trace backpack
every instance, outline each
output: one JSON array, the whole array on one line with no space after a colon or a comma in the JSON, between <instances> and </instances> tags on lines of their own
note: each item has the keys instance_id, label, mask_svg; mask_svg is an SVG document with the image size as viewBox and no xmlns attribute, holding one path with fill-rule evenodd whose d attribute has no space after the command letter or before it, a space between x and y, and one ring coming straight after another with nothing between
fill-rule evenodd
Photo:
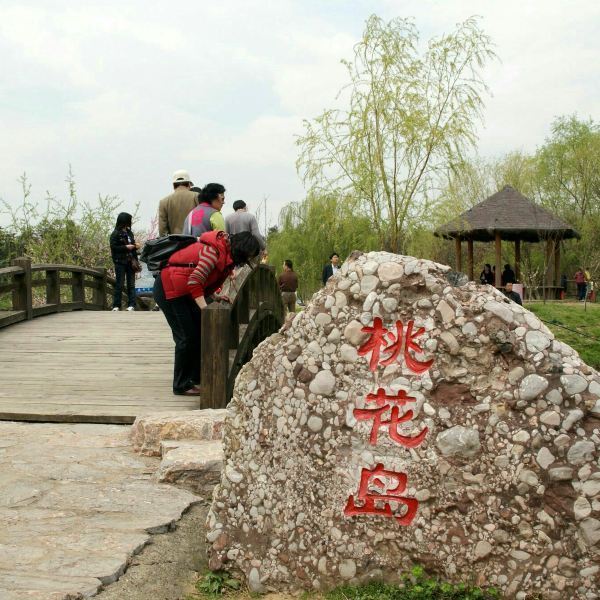
<instances>
[{"instance_id":1,"label":"backpack","mask_svg":"<svg viewBox=\"0 0 600 600\"><path fill-rule=\"evenodd\" d=\"M167 265L169 257L175 252L197 241L195 236L179 234L172 234L165 236L149 240L146 242L139 258L139 260L146 263L149 271L159 271Z\"/></svg>"}]
</instances>

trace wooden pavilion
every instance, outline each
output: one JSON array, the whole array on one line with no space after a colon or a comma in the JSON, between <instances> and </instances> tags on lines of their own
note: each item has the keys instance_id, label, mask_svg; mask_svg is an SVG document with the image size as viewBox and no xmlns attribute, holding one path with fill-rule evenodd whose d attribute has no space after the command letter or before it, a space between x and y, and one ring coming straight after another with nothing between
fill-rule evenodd
<instances>
[{"instance_id":1,"label":"wooden pavilion","mask_svg":"<svg viewBox=\"0 0 600 600\"><path fill-rule=\"evenodd\" d=\"M501 287L501 275L502 267L501 248L502 240L514 242L515 268L516 281L520 281L520 261L521 241L536 243L546 241L546 287L558 289L560 281L560 242L565 239L580 238L580 234L568 224L524 196L518 191L510 186L504 188L462 214L456 219L440 227L434 232L436 236L455 240L456 248L456 270L462 272L462 241L467 240L467 262L469 279L474 280L473 263L473 245L474 241L487 242L495 242L495 260L496 264L495 283L496 287Z\"/></svg>"}]
</instances>

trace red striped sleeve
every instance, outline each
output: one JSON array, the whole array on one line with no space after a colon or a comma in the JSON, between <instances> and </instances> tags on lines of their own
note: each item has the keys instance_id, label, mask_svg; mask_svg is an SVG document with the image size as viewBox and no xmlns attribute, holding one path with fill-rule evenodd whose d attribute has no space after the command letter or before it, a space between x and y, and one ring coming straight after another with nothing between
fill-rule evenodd
<instances>
[{"instance_id":1,"label":"red striped sleeve","mask_svg":"<svg viewBox=\"0 0 600 600\"><path fill-rule=\"evenodd\" d=\"M204 287L208 278L208 277L217 264L218 256L218 252L213 248L203 243L199 252L198 263L188 280L188 284L193 297L196 298L204 295Z\"/></svg>"}]
</instances>

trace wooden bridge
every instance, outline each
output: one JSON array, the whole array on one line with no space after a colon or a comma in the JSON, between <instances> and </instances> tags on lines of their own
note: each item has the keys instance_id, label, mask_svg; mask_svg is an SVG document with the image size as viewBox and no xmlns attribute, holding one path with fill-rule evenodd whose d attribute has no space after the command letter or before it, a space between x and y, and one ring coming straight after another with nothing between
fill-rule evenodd
<instances>
[{"instance_id":1,"label":"wooden bridge","mask_svg":"<svg viewBox=\"0 0 600 600\"><path fill-rule=\"evenodd\" d=\"M12 266L0 269L0 420L117 423L131 423L139 415L152 412L225 407L231 397L235 377L260 342L279 329L283 321L284 311L273 268L263 265L242 269L228 292L233 304L212 303L202 312L201 367L202 394L199 399L172 395L173 357L173 342L170 329L162 313L153 311L111 312L107 303L116 281L107 276L106 270L54 264L31 265L30 260L21 258L13 261Z\"/></svg>"}]
</instances>

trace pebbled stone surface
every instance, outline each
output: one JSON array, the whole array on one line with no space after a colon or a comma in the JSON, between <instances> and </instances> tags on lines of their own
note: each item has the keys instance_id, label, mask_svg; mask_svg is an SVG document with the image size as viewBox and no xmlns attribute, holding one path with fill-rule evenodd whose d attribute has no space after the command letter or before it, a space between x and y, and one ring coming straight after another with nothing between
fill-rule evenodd
<instances>
[{"instance_id":1,"label":"pebbled stone surface","mask_svg":"<svg viewBox=\"0 0 600 600\"><path fill-rule=\"evenodd\" d=\"M128 439L129 426L77 424L44 424L0 422L0 521L3 525L0 535L0 596L1 600L82 598L94 595L101 587L117 580L123 573L130 559L148 543L152 533L167 530L198 497L188 492L168 485L154 483L152 476L159 461L134 454Z\"/></svg>"}]
</instances>

